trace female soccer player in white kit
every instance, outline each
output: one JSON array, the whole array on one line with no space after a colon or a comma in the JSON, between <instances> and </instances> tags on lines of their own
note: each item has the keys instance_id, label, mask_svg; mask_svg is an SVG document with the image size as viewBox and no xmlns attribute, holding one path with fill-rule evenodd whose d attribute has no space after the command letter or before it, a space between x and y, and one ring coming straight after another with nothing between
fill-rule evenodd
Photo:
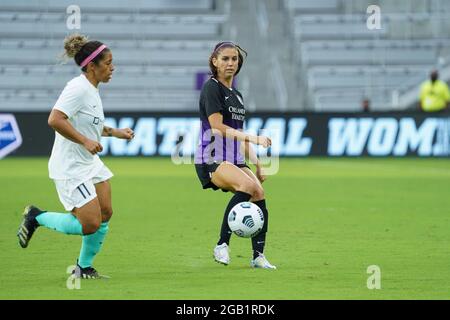
<instances>
[{"instance_id":1,"label":"female soccer player in white kit","mask_svg":"<svg viewBox=\"0 0 450 320\"><path fill-rule=\"evenodd\" d=\"M94 258L99 251L108 230L108 223L112 215L110 179L113 175L96 154L102 151L101 136L111 136L122 139L131 139L135 136L131 128L115 129L104 126L104 116L102 103L98 88L100 82L110 82L114 68L111 50L99 41L90 41L83 35L74 34L66 38L64 42L65 53L81 67L82 74L68 82L52 110L47 123L55 130L55 139L49 163L49 177L54 180L60 201L71 214L43 211L34 206L29 206L25 208L23 221L18 231L19 243L23 248L27 247L34 232L40 225L67 234L83 236L81 250L74 273L79 278L99 278L100 276L92 265Z\"/></svg>"}]
</instances>

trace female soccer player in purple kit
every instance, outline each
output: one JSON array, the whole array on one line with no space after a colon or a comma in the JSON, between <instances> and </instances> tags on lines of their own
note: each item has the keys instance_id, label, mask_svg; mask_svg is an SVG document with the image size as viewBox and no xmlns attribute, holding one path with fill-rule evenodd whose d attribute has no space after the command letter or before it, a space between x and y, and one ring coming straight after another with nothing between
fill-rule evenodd
<instances>
[{"instance_id":1,"label":"female soccer player in purple kit","mask_svg":"<svg viewBox=\"0 0 450 320\"><path fill-rule=\"evenodd\" d=\"M232 86L234 77L238 74L243 64L246 53L241 47L231 42L220 42L215 47L209 59L209 64L212 76L204 85L201 92L199 106L201 124L200 141L196 154L195 165L198 176L204 189L212 188L214 190L230 191L234 193L225 210L220 233L220 238L214 250L214 260L227 266L230 262L229 245L231 233L227 221L229 212L237 203L251 201L260 207L264 214L265 221L262 231L252 239L253 257L251 261L251 266L256 268L277 269L266 258L263 254L268 223L268 215L262 183L265 179L259 162L255 153L250 147L250 143L261 145L266 148L270 147L271 141L268 137L250 135L242 131L246 113L241 93ZM245 162L246 158L256 165L256 176L250 169Z\"/></svg>"}]
</instances>

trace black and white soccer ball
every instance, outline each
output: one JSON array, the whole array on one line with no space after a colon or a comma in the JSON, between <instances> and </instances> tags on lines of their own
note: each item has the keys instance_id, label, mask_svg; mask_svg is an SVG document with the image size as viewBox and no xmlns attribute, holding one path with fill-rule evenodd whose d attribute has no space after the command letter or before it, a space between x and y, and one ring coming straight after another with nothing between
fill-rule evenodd
<instances>
[{"instance_id":1,"label":"black and white soccer ball","mask_svg":"<svg viewBox=\"0 0 450 320\"><path fill-rule=\"evenodd\" d=\"M263 227L264 223L264 216L262 210L255 204L251 202L241 202L233 207L229 213L228 218L228 224L232 232L241 237L247 238L251 238L255 236L260 232Z\"/></svg>"}]
</instances>

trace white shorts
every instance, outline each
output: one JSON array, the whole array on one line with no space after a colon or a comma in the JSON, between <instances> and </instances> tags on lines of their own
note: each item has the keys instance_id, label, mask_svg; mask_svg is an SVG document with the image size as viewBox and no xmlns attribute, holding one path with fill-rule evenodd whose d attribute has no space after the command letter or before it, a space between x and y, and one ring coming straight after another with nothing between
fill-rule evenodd
<instances>
[{"instance_id":1,"label":"white shorts","mask_svg":"<svg viewBox=\"0 0 450 320\"><path fill-rule=\"evenodd\" d=\"M89 202L97 197L95 186L95 184L108 180L113 177L113 173L104 165L97 175L87 180L78 179L58 180L54 180L59 198L66 210L71 211L75 208L80 208Z\"/></svg>"}]
</instances>

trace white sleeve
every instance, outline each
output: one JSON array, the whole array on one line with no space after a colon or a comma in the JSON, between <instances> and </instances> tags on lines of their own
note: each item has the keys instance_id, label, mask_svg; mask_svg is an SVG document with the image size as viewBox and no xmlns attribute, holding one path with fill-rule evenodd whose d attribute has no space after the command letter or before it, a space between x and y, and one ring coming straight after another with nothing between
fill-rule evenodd
<instances>
[{"instance_id":1,"label":"white sleeve","mask_svg":"<svg viewBox=\"0 0 450 320\"><path fill-rule=\"evenodd\" d=\"M58 99L53 108L58 110L66 114L68 118L72 118L83 106L84 94L84 89L79 85L71 81L72 82L68 82Z\"/></svg>"}]
</instances>

